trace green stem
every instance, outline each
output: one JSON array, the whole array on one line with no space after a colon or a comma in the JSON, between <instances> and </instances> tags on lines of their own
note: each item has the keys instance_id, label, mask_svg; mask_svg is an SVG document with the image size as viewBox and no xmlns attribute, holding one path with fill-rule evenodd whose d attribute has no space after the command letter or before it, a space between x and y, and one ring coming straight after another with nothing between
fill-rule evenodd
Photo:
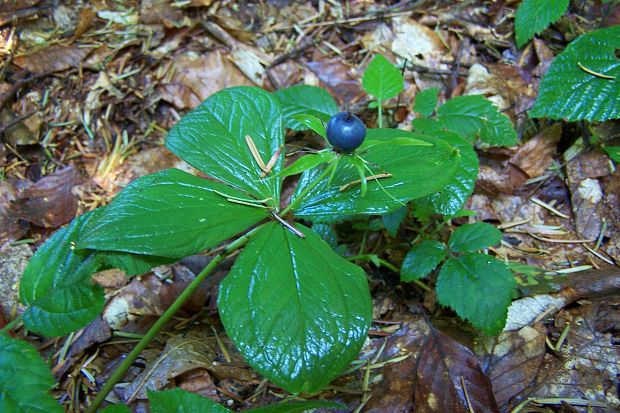
<instances>
[{"instance_id":1,"label":"green stem","mask_svg":"<svg viewBox=\"0 0 620 413\"><path fill-rule=\"evenodd\" d=\"M336 167L337 163L333 162L326 167L320 175L305 188L301 192L295 199L295 200L288 205L279 215L284 216L290 211L296 207L305 197L308 193L312 190L325 178L331 173L332 169Z\"/></svg>"},{"instance_id":2,"label":"green stem","mask_svg":"<svg viewBox=\"0 0 620 413\"><path fill-rule=\"evenodd\" d=\"M0 330L0 333L5 333L11 330L17 326L22 320L22 314L20 314L20 315L10 322Z\"/></svg>"},{"instance_id":3,"label":"green stem","mask_svg":"<svg viewBox=\"0 0 620 413\"><path fill-rule=\"evenodd\" d=\"M176 313L191 296L208 275L212 272L219 263L230 254L245 245L248 241L263 225L260 225L228 245L223 252L213 257L209 263L184 290L137 344L107 381L90 406L87 408L86 413L94 413L103 402L115 385L119 382L141 353L159 332L173 317Z\"/></svg>"},{"instance_id":4,"label":"green stem","mask_svg":"<svg viewBox=\"0 0 620 413\"><path fill-rule=\"evenodd\" d=\"M378 104L377 109L378 107L378 127L381 128L382 128L383 124L382 110L382 106L381 101L378 100L377 102Z\"/></svg>"}]
</instances>

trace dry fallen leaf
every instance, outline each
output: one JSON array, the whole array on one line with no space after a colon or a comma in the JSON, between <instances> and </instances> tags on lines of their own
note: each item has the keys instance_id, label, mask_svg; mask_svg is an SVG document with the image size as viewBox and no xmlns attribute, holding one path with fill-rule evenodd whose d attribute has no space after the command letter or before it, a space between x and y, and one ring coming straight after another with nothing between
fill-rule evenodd
<instances>
[{"instance_id":1,"label":"dry fallen leaf","mask_svg":"<svg viewBox=\"0 0 620 413\"><path fill-rule=\"evenodd\" d=\"M33 73L42 73L62 71L74 67L78 67L83 60L89 55L92 49L80 47L76 45L67 46L59 45L51 45L29 55L16 57L13 61L14 64Z\"/></svg>"},{"instance_id":2,"label":"dry fallen leaf","mask_svg":"<svg viewBox=\"0 0 620 413\"><path fill-rule=\"evenodd\" d=\"M543 130L531 139L518 147L515 154L510 157L510 163L516 166L528 175L529 178L534 178L542 175L551 164L553 160L552 156L555 154L561 135L562 127L561 123L556 123L551 126Z\"/></svg>"}]
</instances>

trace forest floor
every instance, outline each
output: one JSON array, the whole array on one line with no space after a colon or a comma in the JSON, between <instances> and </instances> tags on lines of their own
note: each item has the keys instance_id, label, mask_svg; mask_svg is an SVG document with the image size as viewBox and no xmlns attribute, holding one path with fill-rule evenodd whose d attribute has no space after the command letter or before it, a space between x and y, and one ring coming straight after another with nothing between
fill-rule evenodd
<instances>
[{"instance_id":1,"label":"forest floor","mask_svg":"<svg viewBox=\"0 0 620 413\"><path fill-rule=\"evenodd\" d=\"M605 143L620 146L620 124L532 120L526 115L537 97L540 80L555 56L579 35L597 28L620 24L620 6L593 0L573 1L564 17L520 50L514 42L515 1L302 1L268 0L245 2L206 0L171 1L161 0L95 1L11 0L0 5L0 328L19 314L18 283L29 258L51 234L77 216L107 203L133 179L167 168L191 169L162 146L168 130L187 112L217 91L230 86L256 85L271 91L301 83L325 87L342 108L359 114L369 127L376 126L376 110L367 110L369 99L361 87L361 75L374 54L380 52L404 71L405 90L385 107L391 126L411 130L414 98L419 91L438 86L441 101L464 94L483 94L513 120L520 144L507 148L476 148L481 164L475 192L465 207L476 215L452 219L436 236L447 238L450 226L485 220L503 230L502 243L488 252L512 264L519 281L519 295L509 314L510 329L497 338L482 337L435 301L434 293L413 284L401 284L397 272L415 234L416 220L410 216L394 236L366 221L338 228L342 252L377 257L381 260L357 262L367 270L373 297L375 322L360 357L362 367L336 380L319 394L304 397L341 401L354 412L468 411L450 404L460 397L493 398L501 412L517 411L556 412L615 411L620 405L620 293L620 173L602 148ZM290 397L250 369L227 338L218 319L215 299L219 282L228 272L223 264L148 349L107 399L124 402L138 412L146 410L146 390L178 387L205 395L237 411ZM128 351L204 266L204 257L194 257L131 279L115 269L96 274L94 280L106 289L105 313L81 332L58 338L45 338L18 328L12 333L33 343L50 365L58 384L51 392L69 412L82 412ZM313 141L310 133L289 133L287 143ZM471 377L472 365L480 368L492 387ZM423 371L419 361L421 352L434 367ZM463 366L446 374L439 366L449 363ZM429 398L431 389L442 389L440 400Z\"/></svg>"}]
</instances>

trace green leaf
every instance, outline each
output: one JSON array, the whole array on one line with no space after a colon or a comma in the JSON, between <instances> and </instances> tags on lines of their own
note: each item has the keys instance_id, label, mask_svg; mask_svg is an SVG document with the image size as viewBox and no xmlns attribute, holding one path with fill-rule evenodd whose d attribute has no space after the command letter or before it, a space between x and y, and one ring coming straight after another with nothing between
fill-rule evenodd
<instances>
[{"instance_id":1,"label":"green leaf","mask_svg":"<svg viewBox=\"0 0 620 413\"><path fill-rule=\"evenodd\" d=\"M121 403L118 404L110 405L105 408L105 409L101 410L101 413L131 413L131 409L125 405Z\"/></svg>"},{"instance_id":2,"label":"green leaf","mask_svg":"<svg viewBox=\"0 0 620 413\"><path fill-rule=\"evenodd\" d=\"M278 175L284 177L298 174L313 168L330 161L337 157L338 155L332 151L328 151L326 152L320 152L312 154L308 154L301 157L295 161L295 162L284 169Z\"/></svg>"},{"instance_id":3,"label":"green leaf","mask_svg":"<svg viewBox=\"0 0 620 413\"><path fill-rule=\"evenodd\" d=\"M177 388L177 389L161 391L147 391L148 397L150 403L151 413L231 413L232 411L205 397Z\"/></svg>"},{"instance_id":4,"label":"green leaf","mask_svg":"<svg viewBox=\"0 0 620 413\"><path fill-rule=\"evenodd\" d=\"M221 283L218 304L221 319L229 336L251 366L270 380L290 392L315 392L341 374L357 355L366 337L371 319L371 302L365 273L362 269L336 254L315 232L301 225L296 226L306 237L302 239L277 223L269 223L258 232L241 253L227 277Z\"/></svg>"},{"instance_id":5,"label":"green leaf","mask_svg":"<svg viewBox=\"0 0 620 413\"><path fill-rule=\"evenodd\" d=\"M438 98L439 88L435 87L418 92L415 97L414 107L414 111L418 112L423 116L428 117L434 112L438 102Z\"/></svg>"},{"instance_id":6,"label":"green leaf","mask_svg":"<svg viewBox=\"0 0 620 413\"><path fill-rule=\"evenodd\" d=\"M478 95L469 95L467 96L459 96L449 100L439 107L438 112L438 120L444 123L448 129L458 134L471 141L477 136L484 142L494 146L509 146L517 143L517 135L509 118L498 110L496 106L482 96Z\"/></svg>"},{"instance_id":7,"label":"green leaf","mask_svg":"<svg viewBox=\"0 0 620 413\"><path fill-rule=\"evenodd\" d=\"M279 90L273 93L278 97L281 104L284 123L284 127L299 131L310 129L307 124L296 119L294 115L303 114L311 115L325 122L329 121L330 117L338 112L338 107L332 96L324 89L319 87L306 85L298 85Z\"/></svg>"},{"instance_id":8,"label":"green leaf","mask_svg":"<svg viewBox=\"0 0 620 413\"><path fill-rule=\"evenodd\" d=\"M297 217L319 222L337 221L357 215L385 214L404 206L408 201L439 191L453 178L457 168L459 155L453 147L441 139L394 129L368 129L366 141L356 153L363 158L372 172L366 171L366 176L384 173L390 173L392 177L380 179L369 179L367 186L367 193L362 197L360 184L354 182L359 179L357 170L350 160L351 156L342 156L331 185L327 186L328 178L323 179L311 193L302 201L294 212ZM294 195L293 199L322 172L321 167L304 172Z\"/></svg>"},{"instance_id":9,"label":"green leaf","mask_svg":"<svg viewBox=\"0 0 620 413\"><path fill-rule=\"evenodd\" d=\"M613 161L620 163L620 146L607 146L603 148L604 150Z\"/></svg>"},{"instance_id":10,"label":"green leaf","mask_svg":"<svg viewBox=\"0 0 620 413\"><path fill-rule=\"evenodd\" d=\"M91 274L99 268L100 264L93 252L86 251L82 252L75 251L75 243L79 232L88 225L94 213L88 213L77 218L68 226L59 230L42 245L28 263L20 283L20 298L22 303L28 307L23 314L24 323L28 329L49 336L62 336L83 327L89 323L103 310L104 302L103 290L92 282Z\"/></svg>"},{"instance_id":11,"label":"green leaf","mask_svg":"<svg viewBox=\"0 0 620 413\"><path fill-rule=\"evenodd\" d=\"M400 72L391 62L381 55L376 55L365 70L362 80L362 84L365 91L369 94L374 96L380 101L384 101L396 96L404 89L404 81Z\"/></svg>"},{"instance_id":12,"label":"green leaf","mask_svg":"<svg viewBox=\"0 0 620 413\"><path fill-rule=\"evenodd\" d=\"M402 265L400 279L404 282L408 282L420 279L425 277L439 265L445 258L447 253L444 244L440 242L432 240L425 240L413 247L406 255Z\"/></svg>"},{"instance_id":13,"label":"green leaf","mask_svg":"<svg viewBox=\"0 0 620 413\"><path fill-rule=\"evenodd\" d=\"M121 192L105 209L80 235L77 248L118 251L172 258L181 258L213 246L239 233L268 216L266 209L243 205L226 199L248 198L248 196L223 184L196 177L176 169L169 169L137 179Z\"/></svg>"},{"instance_id":14,"label":"green leaf","mask_svg":"<svg viewBox=\"0 0 620 413\"><path fill-rule=\"evenodd\" d=\"M101 262L101 266L100 270L112 268L117 268L123 271L128 276L140 275L149 271L153 268L162 265L170 264L176 261L176 259L156 256L134 254L116 251L97 251L97 259Z\"/></svg>"},{"instance_id":15,"label":"green leaf","mask_svg":"<svg viewBox=\"0 0 620 413\"><path fill-rule=\"evenodd\" d=\"M251 137L265 165L284 143L282 117L279 101L277 97L256 87L235 87L223 90L211 96L200 105L182 118L170 131L166 140L166 147L194 167L208 175L243 191L258 199L272 198L275 206L279 200L281 180L261 178L262 171L254 158L246 141L246 135ZM280 171L284 155L280 155L273 168L274 174Z\"/></svg>"},{"instance_id":16,"label":"green leaf","mask_svg":"<svg viewBox=\"0 0 620 413\"><path fill-rule=\"evenodd\" d=\"M37 350L31 345L23 341L14 339L0 332L0 411L8 413L61 413L65 411L48 392L55 384L53 377L48 367L39 355Z\"/></svg>"},{"instance_id":17,"label":"green leaf","mask_svg":"<svg viewBox=\"0 0 620 413\"><path fill-rule=\"evenodd\" d=\"M461 317L471 322L473 326L481 330L486 334L493 335L500 333L506 323L507 311L516 283L511 273L504 264L487 255L467 253L457 259L453 258L448 259L441 269L436 286L437 300L443 305L451 307Z\"/></svg>"},{"instance_id":18,"label":"green leaf","mask_svg":"<svg viewBox=\"0 0 620 413\"><path fill-rule=\"evenodd\" d=\"M326 131L326 127L322 120L314 116L306 114L297 114L292 117L299 122L307 126L307 128L313 131L321 136L326 139L327 139Z\"/></svg>"},{"instance_id":19,"label":"green leaf","mask_svg":"<svg viewBox=\"0 0 620 413\"><path fill-rule=\"evenodd\" d=\"M409 210L407 206L404 206L392 212L382 216L382 222L384 227L390 236L396 236L399 228L402 223L406 218L408 214Z\"/></svg>"},{"instance_id":20,"label":"green leaf","mask_svg":"<svg viewBox=\"0 0 620 413\"><path fill-rule=\"evenodd\" d=\"M309 410L330 408L341 409L346 409L347 407L339 403L326 401L299 401L297 402L286 402L248 410L247 410L242 413L302 413Z\"/></svg>"},{"instance_id":21,"label":"green leaf","mask_svg":"<svg viewBox=\"0 0 620 413\"><path fill-rule=\"evenodd\" d=\"M564 14L567 9L569 4L569 0L523 0L517 11L515 21L515 29L517 45L520 48L533 38L535 34L541 33L544 30L552 23L558 20Z\"/></svg>"},{"instance_id":22,"label":"green leaf","mask_svg":"<svg viewBox=\"0 0 620 413\"><path fill-rule=\"evenodd\" d=\"M564 51L555 58L540 85L540 92L533 109L529 113L531 117L537 118L544 117L554 119L599 121L603 121L620 117L620 60L616 56L617 51L620 47L620 26L616 25L608 28L598 30L582 35L568 45Z\"/></svg>"},{"instance_id":23,"label":"green leaf","mask_svg":"<svg viewBox=\"0 0 620 413\"><path fill-rule=\"evenodd\" d=\"M412 126L415 131L421 133L425 133L431 135L437 132L444 131L444 125L440 122L434 119L426 118L417 118L412 120Z\"/></svg>"},{"instance_id":24,"label":"green leaf","mask_svg":"<svg viewBox=\"0 0 620 413\"><path fill-rule=\"evenodd\" d=\"M447 185L438 192L427 196L435 212L444 215L454 215L463 207L473 192L479 169L479 163L477 155L472 145L461 137L452 133L445 132L439 136L460 151L460 159L455 176Z\"/></svg>"},{"instance_id":25,"label":"green leaf","mask_svg":"<svg viewBox=\"0 0 620 413\"><path fill-rule=\"evenodd\" d=\"M451 236L448 243L450 251L459 252L472 252L496 245L501 241L502 235L501 231L489 224L481 222L470 224L466 224L461 226L454 231Z\"/></svg>"}]
</instances>

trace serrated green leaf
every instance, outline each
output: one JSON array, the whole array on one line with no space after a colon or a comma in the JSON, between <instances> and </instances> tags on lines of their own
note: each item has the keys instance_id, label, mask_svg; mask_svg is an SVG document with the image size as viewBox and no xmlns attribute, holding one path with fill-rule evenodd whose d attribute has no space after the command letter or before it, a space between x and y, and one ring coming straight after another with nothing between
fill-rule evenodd
<instances>
[{"instance_id":1,"label":"serrated green leaf","mask_svg":"<svg viewBox=\"0 0 620 413\"><path fill-rule=\"evenodd\" d=\"M436 291L438 302L453 309L460 317L469 321L475 327L490 335L500 334L506 322L507 312L516 283L511 273L504 264L487 255L467 253L457 259L453 258L448 259L441 269L436 286Z\"/></svg>"},{"instance_id":2,"label":"serrated green leaf","mask_svg":"<svg viewBox=\"0 0 620 413\"><path fill-rule=\"evenodd\" d=\"M310 410L330 408L341 409L347 409L345 405L339 403L326 401L299 401L297 402L286 402L248 410L244 411L244 413L302 413Z\"/></svg>"},{"instance_id":3,"label":"serrated green leaf","mask_svg":"<svg viewBox=\"0 0 620 413\"><path fill-rule=\"evenodd\" d=\"M466 224L461 226L454 231L451 236L448 245L450 250L456 252L472 252L496 245L501 241L502 235L501 231L489 224L481 222L470 224Z\"/></svg>"},{"instance_id":4,"label":"serrated green leaf","mask_svg":"<svg viewBox=\"0 0 620 413\"><path fill-rule=\"evenodd\" d=\"M440 242L432 240L425 240L414 246L406 255L401 268L400 279L404 282L408 282L420 279L425 277L432 271L445 259L447 252L444 244Z\"/></svg>"},{"instance_id":5,"label":"serrated green leaf","mask_svg":"<svg viewBox=\"0 0 620 413\"><path fill-rule=\"evenodd\" d=\"M90 213L74 219L70 225L59 230L44 243L30 260L20 282L20 298L22 303L28 307L23 314L24 323L28 329L49 336L62 336L83 327L93 320L102 311L104 304L104 296L102 288L92 283L91 276L100 266L95 253L87 251L83 252L75 252L75 244L79 232L88 225L94 214Z\"/></svg>"},{"instance_id":6,"label":"serrated green leaf","mask_svg":"<svg viewBox=\"0 0 620 413\"><path fill-rule=\"evenodd\" d=\"M295 161L295 162L284 169L278 174L283 177L284 177L298 174L313 168L330 161L337 157L338 155L332 151L328 151L326 152L321 152L312 154L308 154L301 157Z\"/></svg>"},{"instance_id":7,"label":"serrated green leaf","mask_svg":"<svg viewBox=\"0 0 620 413\"><path fill-rule=\"evenodd\" d=\"M221 283L218 304L221 319L229 336L251 366L270 380L290 392L314 392L337 377L357 355L366 337L371 319L371 302L365 274L362 269L336 254L315 232L301 225L296 226L306 237L302 239L277 223L269 223L256 234L241 253L227 277Z\"/></svg>"},{"instance_id":8,"label":"serrated green leaf","mask_svg":"<svg viewBox=\"0 0 620 413\"><path fill-rule=\"evenodd\" d=\"M424 133L431 135L436 132L444 131L444 125L440 122L434 119L426 118L417 118L412 120L412 126L415 132Z\"/></svg>"},{"instance_id":9,"label":"serrated green leaf","mask_svg":"<svg viewBox=\"0 0 620 413\"><path fill-rule=\"evenodd\" d=\"M604 150L613 161L620 163L620 146L607 146L603 148Z\"/></svg>"},{"instance_id":10,"label":"serrated green leaf","mask_svg":"<svg viewBox=\"0 0 620 413\"><path fill-rule=\"evenodd\" d=\"M258 199L273 198L275 206L279 200L281 180L262 178L262 171L254 158L246 141L246 135L251 137L265 165L284 143L282 115L278 98L262 89L254 87L233 87L221 91L211 96L200 105L182 118L170 131L166 139L166 147L194 167L208 175L243 191ZM280 172L284 157L282 153L271 170L275 173Z\"/></svg>"},{"instance_id":11,"label":"serrated green leaf","mask_svg":"<svg viewBox=\"0 0 620 413\"><path fill-rule=\"evenodd\" d=\"M338 107L332 96L324 89L319 87L306 85L298 85L279 90L273 93L278 97L281 104L284 123L284 127L299 131L311 129L306 122L301 122L295 118L295 115L302 114L311 115L325 122L329 121L330 117L338 112Z\"/></svg>"},{"instance_id":12,"label":"serrated green leaf","mask_svg":"<svg viewBox=\"0 0 620 413\"><path fill-rule=\"evenodd\" d=\"M480 95L469 95L467 96L459 96L449 100L439 107L438 112L438 120L444 124L448 129L471 141L477 136L484 142L492 146L509 146L517 143L517 135L509 118L498 110L494 104Z\"/></svg>"},{"instance_id":13,"label":"serrated green leaf","mask_svg":"<svg viewBox=\"0 0 620 413\"><path fill-rule=\"evenodd\" d=\"M357 170L351 163L348 156L342 157L330 187L326 178L302 201L294 212L296 216L318 222L338 221L358 215L386 214L403 206L409 201L440 190L453 178L458 162L458 153L452 146L440 139L395 129L368 129L366 140L357 152L366 162L372 173L366 170L366 176L387 173L392 174L390 178L374 179L368 181L366 195L361 197L361 184L355 182L359 177ZM320 167L303 173L293 199L322 172ZM402 144L406 139L411 139L411 144ZM429 146L420 145L420 141L424 143Z\"/></svg>"},{"instance_id":14,"label":"serrated green leaf","mask_svg":"<svg viewBox=\"0 0 620 413\"><path fill-rule=\"evenodd\" d=\"M544 30L552 23L558 20L566 11L569 4L569 0L523 0L516 12L515 23L515 29L517 45L520 48L535 36Z\"/></svg>"},{"instance_id":15,"label":"serrated green leaf","mask_svg":"<svg viewBox=\"0 0 620 413\"><path fill-rule=\"evenodd\" d=\"M175 169L169 169L137 179L121 192L88 226L81 234L77 243L77 248L101 250L122 251L131 253L173 258L181 258L201 251L217 244L239 233L268 216L265 209L240 204L226 199L249 197L243 193L220 183L203 179Z\"/></svg>"},{"instance_id":16,"label":"serrated green leaf","mask_svg":"<svg viewBox=\"0 0 620 413\"><path fill-rule=\"evenodd\" d=\"M382 222L384 227L390 236L396 236L399 228L402 223L406 218L410 209L406 205L392 212L387 214L382 215Z\"/></svg>"},{"instance_id":17,"label":"serrated green leaf","mask_svg":"<svg viewBox=\"0 0 620 413\"><path fill-rule=\"evenodd\" d=\"M110 405L105 408L100 412L102 413L131 413L131 409L125 405L120 403L118 404Z\"/></svg>"},{"instance_id":18,"label":"serrated green leaf","mask_svg":"<svg viewBox=\"0 0 620 413\"><path fill-rule=\"evenodd\" d=\"M365 70L362 80L362 86L367 93L374 96L380 101L384 101L396 96L404 89L404 80L398 69L388 60L383 56L378 54L373 59Z\"/></svg>"},{"instance_id":19,"label":"serrated green leaf","mask_svg":"<svg viewBox=\"0 0 620 413\"><path fill-rule=\"evenodd\" d=\"M459 150L460 156L459 164L454 177L447 185L438 192L427 196L431 205L436 212L443 215L453 215L459 212L463 207L473 192L479 169L479 163L477 155L472 145L464 139L453 133L444 132L441 134L435 133L453 146Z\"/></svg>"},{"instance_id":20,"label":"serrated green leaf","mask_svg":"<svg viewBox=\"0 0 620 413\"><path fill-rule=\"evenodd\" d=\"M311 115L305 114L298 114L293 116L297 121L307 126L307 128L313 131L321 136L326 139L327 139L326 131L326 127L323 121L316 117Z\"/></svg>"},{"instance_id":21,"label":"serrated green leaf","mask_svg":"<svg viewBox=\"0 0 620 413\"><path fill-rule=\"evenodd\" d=\"M161 391L147 391L151 413L231 413L232 411L205 397L177 388L177 389Z\"/></svg>"},{"instance_id":22,"label":"serrated green leaf","mask_svg":"<svg viewBox=\"0 0 620 413\"><path fill-rule=\"evenodd\" d=\"M428 117L434 112L438 102L438 98L439 88L435 87L436 88L431 88L418 92L415 97L414 107L414 111L418 112L423 116Z\"/></svg>"},{"instance_id":23,"label":"serrated green leaf","mask_svg":"<svg viewBox=\"0 0 620 413\"><path fill-rule=\"evenodd\" d=\"M620 25L598 30L582 35L568 45L564 51L555 58L540 85L540 92L533 109L528 113L532 117L537 118L544 117L554 119L599 121L603 121L620 117L620 60L615 55L620 46Z\"/></svg>"},{"instance_id":24,"label":"serrated green leaf","mask_svg":"<svg viewBox=\"0 0 620 413\"><path fill-rule=\"evenodd\" d=\"M48 392L53 387L55 383L49 368L39 355L37 350L30 344L20 340L14 339L0 332L0 411L8 413L61 413L65 411Z\"/></svg>"}]
</instances>

